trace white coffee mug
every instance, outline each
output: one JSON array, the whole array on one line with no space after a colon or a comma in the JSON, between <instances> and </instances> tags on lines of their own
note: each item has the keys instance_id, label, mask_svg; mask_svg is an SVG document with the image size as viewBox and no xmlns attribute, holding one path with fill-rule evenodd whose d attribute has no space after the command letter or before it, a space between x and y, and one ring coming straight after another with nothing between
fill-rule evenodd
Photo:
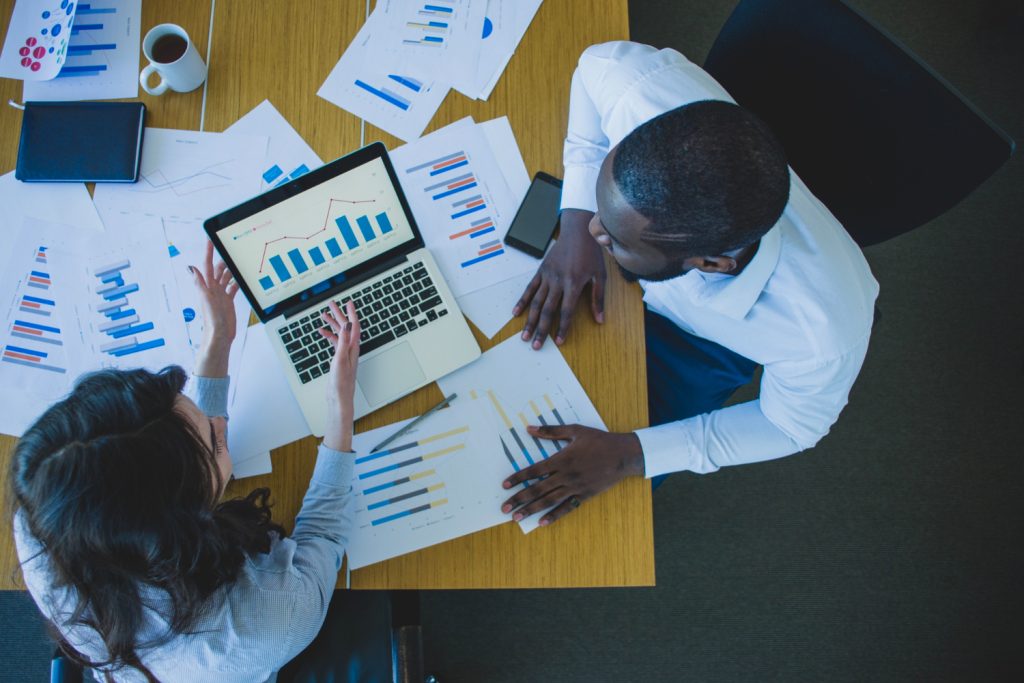
<instances>
[{"instance_id":1,"label":"white coffee mug","mask_svg":"<svg viewBox=\"0 0 1024 683\"><path fill-rule=\"evenodd\" d=\"M151 29L146 35L143 41L143 53L150 62L140 73L140 84L145 91L151 95L162 95L168 88L178 92L189 92L199 87L206 80L207 68L185 30L176 24L160 24ZM150 87L148 80L153 71L161 76L160 83L155 87ZM182 40L185 46L182 50Z\"/></svg>"}]
</instances>

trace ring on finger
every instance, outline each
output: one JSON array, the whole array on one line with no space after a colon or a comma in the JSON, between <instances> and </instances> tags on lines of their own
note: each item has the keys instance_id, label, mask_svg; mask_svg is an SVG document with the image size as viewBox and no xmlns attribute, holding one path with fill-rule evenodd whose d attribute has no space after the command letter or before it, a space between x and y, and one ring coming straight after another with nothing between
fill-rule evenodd
<instances>
[{"instance_id":1,"label":"ring on finger","mask_svg":"<svg viewBox=\"0 0 1024 683\"><path fill-rule=\"evenodd\" d=\"M575 495L569 497L567 501L571 507L575 509L580 507L581 503L580 499Z\"/></svg>"}]
</instances>

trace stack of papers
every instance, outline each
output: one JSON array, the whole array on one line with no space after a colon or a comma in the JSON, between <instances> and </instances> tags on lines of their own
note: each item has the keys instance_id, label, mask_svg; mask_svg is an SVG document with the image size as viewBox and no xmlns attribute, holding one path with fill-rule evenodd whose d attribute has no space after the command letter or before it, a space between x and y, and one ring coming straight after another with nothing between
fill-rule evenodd
<instances>
[{"instance_id":1,"label":"stack of papers","mask_svg":"<svg viewBox=\"0 0 1024 683\"><path fill-rule=\"evenodd\" d=\"M380 0L375 9L319 90L318 95L405 141L419 138L452 86L472 98L485 98L489 95L540 5L541 0L409 0Z\"/></svg>"}]
</instances>

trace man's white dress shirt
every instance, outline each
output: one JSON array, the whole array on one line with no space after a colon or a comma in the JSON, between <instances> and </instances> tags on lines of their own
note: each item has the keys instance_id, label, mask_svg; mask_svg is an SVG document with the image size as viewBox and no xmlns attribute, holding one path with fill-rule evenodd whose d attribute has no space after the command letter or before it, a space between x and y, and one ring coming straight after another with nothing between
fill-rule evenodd
<instances>
[{"instance_id":1,"label":"man's white dress shirt","mask_svg":"<svg viewBox=\"0 0 1024 683\"><path fill-rule=\"evenodd\" d=\"M705 473L727 466L781 457L811 447L826 434L844 406L866 354L878 288L861 251L824 205L812 195L791 170L790 199L780 220L762 239L756 254L739 276L708 274L695 270L663 282L641 281L646 305L687 332L712 341L764 366L759 399L668 424L639 430L647 477L682 470ZM661 114L694 101L733 99L712 77L676 51L627 42L611 42L586 49L572 78L568 132L564 148L565 177L561 207L596 211L596 183L600 167L609 150L640 125Z\"/></svg>"}]
</instances>

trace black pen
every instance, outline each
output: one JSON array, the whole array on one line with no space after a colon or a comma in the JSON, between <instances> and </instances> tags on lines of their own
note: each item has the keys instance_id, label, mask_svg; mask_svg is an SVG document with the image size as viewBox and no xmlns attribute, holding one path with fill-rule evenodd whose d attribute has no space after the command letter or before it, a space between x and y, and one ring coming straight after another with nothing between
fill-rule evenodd
<instances>
[{"instance_id":1,"label":"black pen","mask_svg":"<svg viewBox=\"0 0 1024 683\"><path fill-rule=\"evenodd\" d=\"M428 416L446 406L457 397L457 393L453 393L421 415L417 417L373 448L370 453L376 452L393 441L395 439L407 432Z\"/></svg>"}]
</instances>

